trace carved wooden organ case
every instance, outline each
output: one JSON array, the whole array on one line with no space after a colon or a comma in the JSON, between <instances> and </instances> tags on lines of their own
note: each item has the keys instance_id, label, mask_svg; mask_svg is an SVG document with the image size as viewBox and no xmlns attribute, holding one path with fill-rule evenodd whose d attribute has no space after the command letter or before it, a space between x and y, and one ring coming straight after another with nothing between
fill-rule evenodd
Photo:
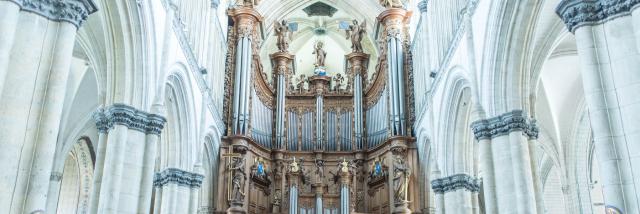
<instances>
[{"instance_id":1,"label":"carved wooden organ case","mask_svg":"<svg viewBox=\"0 0 640 214\"><path fill-rule=\"evenodd\" d=\"M345 70L341 76L297 76L293 64L295 57L287 52L277 52L270 55L271 61L261 61L259 55L260 44L264 35L261 15L251 7L239 6L228 11L232 24L228 32L228 49L225 82L224 119L228 128L221 147L219 174L215 211L223 213L319 213L337 213L341 209L349 209L349 213L403 213L410 209L412 213L418 213L426 206L418 193L417 178L419 171L417 151L412 134L414 118L412 60L406 23L409 12L399 9L388 9L378 17L376 38L383 41L375 68L368 68L368 54L362 52L345 55ZM396 161L404 162L407 169L406 178L396 179L399 170ZM398 182L405 182L405 199L397 199ZM370 70L373 75L365 75ZM346 199L348 206L343 208Z\"/></svg>"}]
</instances>

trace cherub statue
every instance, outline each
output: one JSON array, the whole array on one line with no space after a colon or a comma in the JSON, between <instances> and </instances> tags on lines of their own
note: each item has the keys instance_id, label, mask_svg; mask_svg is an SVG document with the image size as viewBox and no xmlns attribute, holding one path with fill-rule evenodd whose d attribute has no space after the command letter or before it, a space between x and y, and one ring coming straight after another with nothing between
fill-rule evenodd
<instances>
[{"instance_id":1,"label":"cherub statue","mask_svg":"<svg viewBox=\"0 0 640 214\"><path fill-rule=\"evenodd\" d=\"M277 37L277 39L276 43L278 48L280 52L288 52L289 43L291 40L292 36L292 32L288 25L287 21L282 19L281 23L276 21L275 23L274 21L274 30Z\"/></svg>"},{"instance_id":2,"label":"cherub statue","mask_svg":"<svg viewBox=\"0 0 640 214\"><path fill-rule=\"evenodd\" d=\"M358 24L358 20L353 20L353 24L349 26L349 27L346 31L346 37L351 40L352 45L351 47L353 52L363 52L363 50L361 42L365 35L366 31L366 22L363 21L362 24Z\"/></svg>"},{"instance_id":3,"label":"cherub statue","mask_svg":"<svg viewBox=\"0 0 640 214\"><path fill-rule=\"evenodd\" d=\"M306 75L302 74L301 74L297 81L295 82L297 82L296 86L299 91L299 92L303 92L304 90L304 83L308 81L307 80Z\"/></svg>"},{"instance_id":4,"label":"cherub statue","mask_svg":"<svg viewBox=\"0 0 640 214\"><path fill-rule=\"evenodd\" d=\"M402 8L404 6L401 0L379 0L379 2L383 7L388 8Z\"/></svg>"},{"instance_id":5,"label":"cherub statue","mask_svg":"<svg viewBox=\"0 0 640 214\"><path fill-rule=\"evenodd\" d=\"M258 5L260 1L261 0L236 0L236 5L238 6L253 7Z\"/></svg>"},{"instance_id":6,"label":"cherub statue","mask_svg":"<svg viewBox=\"0 0 640 214\"><path fill-rule=\"evenodd\" d=\"M315 172L319 177L320 178L324 177L324 160L318 159L315 160L316 168L316 172Z\"/></svg>"},{"instance_id":7,"label":"cherub statue","mask_svg":"<svg viewBox=\"0 0 640 214\"><path fill-rule=\"evenodd\" d=\"M342 82L344 81L344 77L339 73L333 78L334 82L334 86L333 90L335 91L339 91L341 90Z\"/></svg>"},{"instance_id":8,"label":"cherub statue","mask_svg":"<svg viewBox=\"0 0 640 214\"><path fill-rule=\"evenodd\" d=\"M316 60L315 64L314 64L316 68L325 66L325 62L326 54L327 54L325 50L323 50L323 43L322 41L318 41L315 45L315 49L313 53L314 54L316 55Z\"/></svg>"}]
</instances>

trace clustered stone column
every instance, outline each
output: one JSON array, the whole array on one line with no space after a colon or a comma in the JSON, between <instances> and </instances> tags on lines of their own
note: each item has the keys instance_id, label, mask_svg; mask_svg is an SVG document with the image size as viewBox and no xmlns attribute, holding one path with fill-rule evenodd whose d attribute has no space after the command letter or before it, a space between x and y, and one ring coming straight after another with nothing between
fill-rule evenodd
<instances>
[{"instance_id":1,"label":"clustered stone column","mask_svg":"<svg viewBox=\"0 0 640 214\"><path fill-rule=\"evenodd\" d=\"M477 180L471 176L466 174L458 174L433 180L431 183L433 190L439 199L440 205L443 205L437 207L437 213L466 213L471 214L473 211L471 206L472 202L472 194L479 192L479 185Z\"/></svg>"},{"instance_id":2,"label":"clustered stone column","mask_svg":"<svg viewBox=\"0 0 640 214\"><path fill-rule=\"evenodd\" d=\"M487 213L508 213L516 211L519 213L533 213L542 212L542 210L537 211L536 189L534 180L539 178L533 176L536 172L537 168L535 161L531 161L531 156L530 147L526 144L536 142L529 139L537 139L538 131L534 122L528 119L526 115L520 110L516 110L493 118L476 121L471 125L476 139L482 144L481 149L483 153L491 153L491 155L483 155L480 165L485 167L483 170L483 181L490 185L484 186L485 193L486 209Z\"/></svg>"},{"instance_id":3,"label":"clustered stone column","mask_svg":"<svg viewBox=\"0 0 640 214\"><path fill-rule=\"evenodd\" d=\"M556 8L557 13L567 26L568 30L575 35L586 101L589 112L597 160L601 174L604 199L607 211L613 213L640 213L640 145L640 104L637 93L640 89L640 77L638 70L640 66L640 35L636 32L640 31L640 10L636 9L640 6L640 1L632 0L604 1L591 1L565 0Z\"/></svg>"},{"instance_id":4,"label":"clustered stone column","mask_svg":"<svg viewBox=\"0 0 640 214\"><path fill-rule=\"evenodd\" d=\"M91 213L141 212L148 212L151 202L156 152L160 133L166 123L166 119L159 115L164 111L160 108L153 108L153 113L148 113L124 104L114 104L106 108L100 108L93 114L99 133L98 146L90 207Z\"/></svg>"},{"instance_id":5,"label":"clustered stone column","mask_svg":"<svg viewBox=\"0 0 640 214\"><path fill-rule=\"evenodd\" d=\"M28 213L45 210L53 161L59 130L75 38L78 29L90 14L98 10L91 0L43 1L0 0L0 84L0 144L2 148L0 155L3 159L3 169L12 169L0 171L0 187L6 194L0 197L0 213Z\"/></svg>"},{"instance_id":6,"label":"clustered stone column","mask_svg":"<svg viewBox=\"0 0 640 214\"><path fill-rule=\"evenodd\" d=\"M184 212L193 213L197 212L197 200L197 191L193 195L194 190L197 190L201 187L204 176L200 174L185 171L181 169L173 168L168 168L155 174L153 184L156 189L156 192L154 206L154 213L179 213Z\"/></svg>"}]
</instances>

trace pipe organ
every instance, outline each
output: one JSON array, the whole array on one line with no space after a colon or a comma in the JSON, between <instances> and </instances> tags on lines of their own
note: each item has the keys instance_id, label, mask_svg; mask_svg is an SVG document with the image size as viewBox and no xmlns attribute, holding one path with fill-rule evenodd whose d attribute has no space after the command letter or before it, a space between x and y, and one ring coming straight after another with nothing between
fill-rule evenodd
<instances>
[{"instance_id":1,"label":"pipe organ","mask_svg":"<svg viewBox=\"0 0 640 214\"><path fill-rule=\"evenodd\" d=\"M219 183L216 212L231 213L420 213L425 206L417 193L418 157L412 133L414 107L408 101L414 94L406 89L412 79L407 29L408 12L401 8L390 7L381 13L376 24L379 31L373 36L381 41L375 69L369 67L370 54L363 52L358 36L365 35L366 26L354 23L350 29L353 52L344 55L345 69L330 75L325 74L323 45L318 44L314 53L318 57L313 76L296 75L302 69L294 66L297 57L289 52L286 34L290 33L285 21L274 27L278 50L269 55L270 61L261 61L258 53L264 38L262 18L250 2L228 10L232 23L229 34L225 89L225 121L228 127L220 153Z\"/></svg>"}]
</instances>

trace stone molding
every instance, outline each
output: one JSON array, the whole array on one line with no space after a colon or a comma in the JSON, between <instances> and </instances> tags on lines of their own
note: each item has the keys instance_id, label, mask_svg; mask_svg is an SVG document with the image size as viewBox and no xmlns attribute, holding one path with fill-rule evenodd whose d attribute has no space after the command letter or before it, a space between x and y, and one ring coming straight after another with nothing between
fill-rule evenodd
<instances>
[{"instance_id":1,"label":"stone molding","mask_svg":"<svg viewBox=\"0 0 640 214\"><path fill-rule=\"evenodd\" d=\"M21 10L34 13L53 21L66 22L73 24L78 28L85 22L89 15L97 11L97 8L93 0L8 0L15 3L20 6Z\"/></svg>"},{"instance_id":2,"label":"stone molding","mask_svg":"<svg viewBox=\"0 0 640 214\"><path fill-rule=\"evenodd\" d=\"M123 104L114 104L106 109L102 108L99 108L94 112L93 117L99 132L105 133L115 125L122 125L134 130L149 134L159 135L161 132L167 120L162 116L138 110L133 107Z\"/></svg>"},{"instance_id":3,"label":"stone molding","mask_svg":"<svg viewBox=\"0 0 640 214\"><path fill-rule=\"evenodd\" d=\"M433 191L437 194L443 194L449 192L455 191L460 189L464 189L471 192L479 192L480 187L478 179L476 179L469 175L465 174L457 174L454 175L433 180L431 183Z\"/></svg>"},{"instance_id":4,"label":"stone molding","mask_svg":"<svg viewBox=\"0 0 640 214\"><path fill-rule=\"evenodd\" d=\"M201 187L204 176L200 174L188 172L180 169L174 168L168 168L160 172L155 174L153 183L154 187L162 187L168 184L176 184L179 186L184 186L192 188L197 188Z\"/></svg>"},{"instance_id":5,"label":"stone molding","mask_svg":"<svg viewBox=\"0 0 640 214\"><path fill-rule=\"evenodd\" d=\"M582 26L599 24L608 20L622 16L630 15L631 12L635 7L640 6L640 0L563 0L556 9L556 13L564 22L570 32L575 32L576 29Z\"/></svg>"},{"instance_id":6,"label":"stone molding","mask_svg":"<svg viewBox=\"0 0 640 214\"><path fill-rule=\"evenodd\" d=\"M517 131L523 131L526 136L531 139L537 139L539 130L536 125L536 121L528 119L525 114L522 110L515 110L493 118L480 120L472 123L471 127L477 140L490 139L500 136L506 135L512 132Z\"/></svg>"}]
</instances>

